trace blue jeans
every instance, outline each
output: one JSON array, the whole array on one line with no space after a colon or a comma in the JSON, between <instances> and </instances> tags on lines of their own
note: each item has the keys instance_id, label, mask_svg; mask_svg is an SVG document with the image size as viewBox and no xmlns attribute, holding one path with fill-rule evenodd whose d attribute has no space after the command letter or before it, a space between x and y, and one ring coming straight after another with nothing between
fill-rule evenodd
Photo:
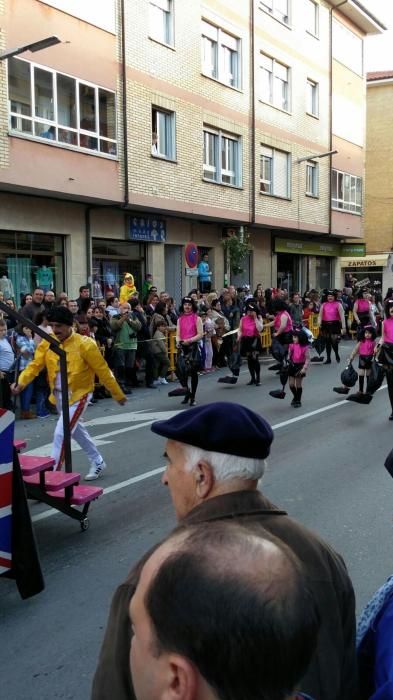
<instances>
[{"instance_id":1,"label":"blue jeans","mask_svg":"<svg viewBox=\"0 0 393 700\"><path fill-rule=\"evenodd\" d=\"M24 411L29 411L30 409L30 405L33 393L34 386L32 382L21 392L20 397L20 402L21 410Z\"/></svg>"}]
</instances>

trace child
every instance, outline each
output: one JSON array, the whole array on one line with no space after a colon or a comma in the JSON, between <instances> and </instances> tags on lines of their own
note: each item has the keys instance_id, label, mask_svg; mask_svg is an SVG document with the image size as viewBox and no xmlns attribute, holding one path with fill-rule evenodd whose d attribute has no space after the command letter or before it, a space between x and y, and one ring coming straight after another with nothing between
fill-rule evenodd
<instances>
[{"instance_id":1,"label":"child","mask_svg":"<svg viewBox=\"0 0 393 700\"><path fill-rule=\"evenodd\" d=\"M294 397L291 404L294 408L301 407L302 384L309 362L309 341L306 333L302 330L294 330L292 334L293 338L292 343L289 344L288 353L288 369L289 387Z\"/></svg>"},{"instance_id":2,"label":"child","mask_svg":"<svg viewBox=\"0 0 393 700\"><path fill-rule=\"evenodd\" d=\"M205 359L204 368L205 372L209 372L213 371L212 363L213 357L213 350L212 337L216 335L215 325L214 321L212 317L212 313L211 309L207 309L205 314L202 316L204 333L204 337Z\"/></svg>"},{"instance_id":3,"label":"child","mask_svg":"<svg viewBox=\"0 0 393 700\"><path fill-rule=\"evenodd\" d=\"M151 349L153 354L155 385L168 384L166 377L169 367L169 361L167 349L167 336L168 326L164 320L158 321L151 344Z\"/></svg>"},{"instance_id":4,"label":"child","mask_svg":"<svg viewBox=\"0 0 393 700\"><path fill-rule=\"evenodd\" d=\"M352 361L358 353L359 357L358 369L359 383L359 394L364 394L364 378L365 376L369 377L371 370L371 365L374 353L375 346L376 330L373 326L367 325L360 331L360 339L355 346L350 356L349 361Z\"/></svg>"},{"instance_id":5,"label":"child","mask_svg":"<svg viewBox=\"0 0 393 700\"><path fill-rule=\"evenodd\" d=\"M16 336L16 345L19 350L20 356L20 363L19 367L20 371L24 370L34 358L35 348L32 331L27 326L19 326L18 334ZM20 404L21 410L20 417L23 419L32 419L36 418L35 414L30 411L30 405L33 393L34 383L32 382L20 393Z\"/></svg>"}]
</instances>

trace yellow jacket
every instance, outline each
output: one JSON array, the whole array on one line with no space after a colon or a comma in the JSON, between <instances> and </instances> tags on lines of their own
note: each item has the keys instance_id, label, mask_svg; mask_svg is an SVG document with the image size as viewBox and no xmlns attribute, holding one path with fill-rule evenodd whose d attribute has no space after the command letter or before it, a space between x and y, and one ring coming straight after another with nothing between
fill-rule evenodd
<instances>
[{"instance_id":1,"label":"yellow jacket","mask_svg":"<svg viewBox=\"0 0 393 700\"><path fill-rule=\"evenodd\" d=\"M96 374L101 382L112 395L115 400L122 400L125 396L100 352L94 340L88 337L82 336L73 331L70 335L60 346L67 354L67 372L70 404L77 402L83 396L94 390L94 379ZM34 359L30 363L23 371L18 378L18 386L25 387L37 376L42 369L47 368L49 384L51 391L50 399L51 403L56 403L53 394L56 376L60 369L60 357L50 349L48 341L42 340L35 351Z\"/></svg>"}]
</instances>

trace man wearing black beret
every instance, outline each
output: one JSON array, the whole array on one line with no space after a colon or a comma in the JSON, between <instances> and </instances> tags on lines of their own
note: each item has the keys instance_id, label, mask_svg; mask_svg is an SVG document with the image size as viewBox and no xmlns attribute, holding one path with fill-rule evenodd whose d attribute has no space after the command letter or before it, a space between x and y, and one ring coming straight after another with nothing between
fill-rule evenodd
<instances>
[{"instance_id":1,"label":"man wearing black beret","mask_svg":"<svg viewBox=\"0 0 393 700\"><path fill-rule=\"evenodd\" d=\"M302 691L320 700L353 700L356 696L355 625L355 604L353 588L343 560L329 545L269 501L258 489L258 482L263 475L273 436L272 428L263 418L248 408L236 404L217 402L181 412L171 419L152 423L152 431L166 438L166 454L168 462L162 481L169 489L180 526L216 520L227 521L237 520L254 535L268 532L287 545L301 561L312 592L315 598L321 621L318 643L311 663L300 685ZM98 666L93 683L92 700L106 700L109 696L119 700L135 698L128 662L131 634L128 613L129 604L135 590L143 564L150 555L151 551L132 570L124 583L119 586L114 596Z\"/></svg>"}]
</instances>

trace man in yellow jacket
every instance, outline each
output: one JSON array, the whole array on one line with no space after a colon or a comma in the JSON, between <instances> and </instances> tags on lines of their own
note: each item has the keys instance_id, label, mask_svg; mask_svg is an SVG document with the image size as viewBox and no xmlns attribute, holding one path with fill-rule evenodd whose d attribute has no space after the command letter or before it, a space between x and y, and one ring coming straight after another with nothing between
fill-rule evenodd
<instances>
[{"instance_id":1,"label":"man in yellow jacket","mask_svg":"<svg viewBox=\"0 0 393 700\"><path fill-rule=\"evenodd\" d=\"M94 480L101 477L106 465L92 439L80 420L87 406L89 398L93 391L95 374L120 405L124 405L127 400L93 339L74 333L73 326L74 318L68 308L58 306L49 312L47 317L54 335L60 343L60 347L66 352L69 395L69 406L70 428L72 436L87 454L91 467L84 480ZM12 392L18 395L46 366L51 393L49 400L55 404L60 415L55 430L51 456L55 459L55 469L60 469L64 460L64 442L60 372L60 363L58 355L52 351L48 342L44 340L38 345L34 358L18 378L18 383L11 386Z\"/></svg>"}]
</instances>

